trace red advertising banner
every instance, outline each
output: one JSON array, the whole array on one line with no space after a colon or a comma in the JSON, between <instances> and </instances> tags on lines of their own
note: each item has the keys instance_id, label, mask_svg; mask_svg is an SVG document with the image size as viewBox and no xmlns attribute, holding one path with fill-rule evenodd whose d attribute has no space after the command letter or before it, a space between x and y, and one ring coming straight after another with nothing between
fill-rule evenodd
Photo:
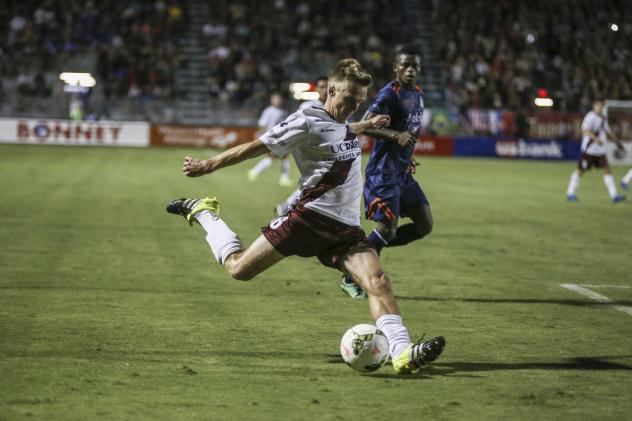
<instances>
[{"instance_id":1,"label":"red advertising banner","mask_svg":"<svg viewBox=\"0 0 632 421\"><path fill-rule=\"evenodd\" d=\"M36 119L22 118L18 119L6 118L0 118L0 143L12 143L52 145L87 146L120 146L143 147L148 146L149 136L149 124L145 122L87 121L77 121L54 119Z\"/></svg>"},{"instance_id":2,"label":"red advertising banner","mask_svg":"<svg viewBox=\"0 0 632 421\"><path fill-rule=\"evenodd\" d=\"M155 146L175 146L194 147L217 148L226 148L254 140L256 129L252 127L207 126L164 125L156 124L151 127L150 145Z\"/></svg>"},{"instance_id":3,"label":"red advertising banner","mask_svg":"<svg viewBox=\"0 0 632 421\"><path fill-rule=\"evenodd\" d=\"M581 123L585 114L578 113L542 112L537 112L532 114L528 117L529 127L529 139L573 139L577 140L581 139Z\"/></svg>"},{"instance_id":4,"label":"red advertising banner","mask_svg":"<svg viewBox=\"0 0 632 421\"><path fill-rule=\"evenodd\" d=\"M419 137L415 147L414 153L418 155L453 156L454 148L454 143L452 138L427 135L423 135Z\"/></svg>"},{"instance_id":5,"label":"red advertising banner","mask_svg":"<svg viewBox=\"0 0 632 421\"><path fill-rule=\"evenodd\" d=\"M417 155L425 155L448 156L453 155L454 149L454 142L452 138L432 135L423 135L419 137L415 147L414 153ZM359 135L358 138L361 144L362 152L370 152L374 143L374 139L364 135Z\"/></svg>"}]
</instances>

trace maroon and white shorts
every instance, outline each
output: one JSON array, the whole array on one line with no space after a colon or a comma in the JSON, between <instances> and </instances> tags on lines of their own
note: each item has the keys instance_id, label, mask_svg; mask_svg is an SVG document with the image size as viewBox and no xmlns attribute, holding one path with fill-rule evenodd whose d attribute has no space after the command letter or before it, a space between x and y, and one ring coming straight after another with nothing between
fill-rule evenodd
<instances>
[{"instance_id":1,"label":"maroon and white shorts","mask_svg":"<svg viewBox=\"0 0 632 421\"><path fill-rule=\"evenodd\" d=\"M606 155L590 155L582 152L578 162L578 168L583 171L589 170L593 167L598 168L609 168L609 163Z\"/></svg>"},{"instance_id":2,"label":"maroon and white shorts","mask_svg":"<svg viewBox=\"0 0 632 421\"><path fill-rule=\"evenodd\" d=\"M353 227L303 207L299 207L290 211L287 216L274 219L269 225L261 229L262 233L277 251L286 257L294 255L304 257L311 257L316 256L323 265L334 268L339 269L339 259L350 252L357 252L374 249L373 245L367 240L364 231L359 227Z\"/></svg>"}]
</instances>

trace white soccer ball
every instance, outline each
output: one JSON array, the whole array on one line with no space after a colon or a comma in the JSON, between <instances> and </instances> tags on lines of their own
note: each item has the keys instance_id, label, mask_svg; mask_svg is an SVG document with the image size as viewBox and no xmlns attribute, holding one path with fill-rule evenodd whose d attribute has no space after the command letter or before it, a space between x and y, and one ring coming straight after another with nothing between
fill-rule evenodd
<instances>
[{"instance_id":1,"label":"white soccer ball","mask_svg":"<svg viewBox=\"0 0 632 421\"><path fill-rule=\"evenodd\" d=\"M356 371L364 373L372 372L378 369L384 365L388 359L389 355L389 350L387 338L376 326L368 324L358 324L351 328L343 335L340 346L340 350L342 357L346 364Z\"/></svg>"}]
</instances>

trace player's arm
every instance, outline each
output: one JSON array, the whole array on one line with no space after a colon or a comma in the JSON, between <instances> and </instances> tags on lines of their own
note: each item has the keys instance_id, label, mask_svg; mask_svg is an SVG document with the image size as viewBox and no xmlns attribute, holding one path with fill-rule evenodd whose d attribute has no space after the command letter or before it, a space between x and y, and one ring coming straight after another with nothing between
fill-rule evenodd
<instances>
[{"instance_id":1,"label":"player's arm","mask_svg":"<svg viewBox=\"0 0 632 421\"><path fill-rule=\"evenodd\" d=\"M357 134L365 133L369 130L378 129L388 126L390 123L390 115L375 115L368 119L364 119L359 122L350 123L349 126L351 130Z\"/></svg>"},{"instance_id":2,"label":"player's arm","mask_svg":"<svg viewBox=\"0 0 632 421\"><path fill-rule=\"evenodd\" d=\"M614 142L617 145L618 149L622 150L625 148L624 147L621 141L614 133L611 129L607 123L606 126L606 131L608 138Z\"/></svg>"},{"instance_id":3,"label":"player's arm","mask_svg":"<svg viewBox=\"0 0 632 421\"><path fill-rule=\"evenodd\" d=\"M186 176L192 177L196 177L211 173L225 167L234 165L246 160L265 154L269 151L267 146L259 139L256 139L251 142L235 146L207 160L196 159L188 156L184 158L183 171Z\"/></svg>"},{"instance_id":4,"label":"player's arm","mask_svg":"<svg viewBox=\"0 0 632 421\"><path fill-rule=\"evenodd\" d=\"M401 132L383 127L381 128L372 128L364 131L363 133L370 136L387 140L392 141L398 143L401 147L413 146L417 140L414 134L407 131ZM361 120L364 121L369 120L378 115L370 111L367 111Z\"/></svg>"}]
</instances>

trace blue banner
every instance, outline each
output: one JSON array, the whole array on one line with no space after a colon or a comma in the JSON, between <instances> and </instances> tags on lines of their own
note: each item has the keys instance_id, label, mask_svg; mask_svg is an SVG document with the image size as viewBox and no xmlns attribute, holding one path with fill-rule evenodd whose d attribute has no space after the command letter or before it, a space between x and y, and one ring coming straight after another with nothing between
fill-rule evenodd
<instances>
[{"instance_id":1,"label":"blue banner","mask_svg":"<svg viewBox=\"0 0 632 421\"><path fill-rule=\"evenodd\" d=\"M501 139L489 137L456 137L454 140L454 156L461 156L497 157L510 158L542 159L561 160L575 160L579 158L580 152L580 142L567 140L559 140Z\"/></svg>"}]
</instances>

